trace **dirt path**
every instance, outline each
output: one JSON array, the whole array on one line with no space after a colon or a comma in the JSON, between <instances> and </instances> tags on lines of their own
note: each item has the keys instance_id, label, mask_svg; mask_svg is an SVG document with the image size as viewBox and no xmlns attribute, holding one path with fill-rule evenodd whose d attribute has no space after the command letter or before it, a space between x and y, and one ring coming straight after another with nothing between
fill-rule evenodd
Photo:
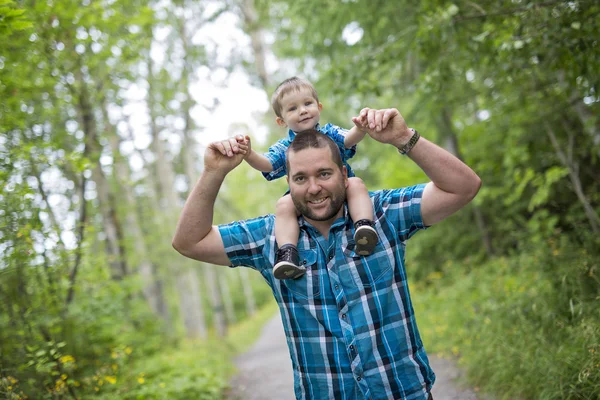
<instances>
[{"instance_id":1,"label":"dirt path","mask_svg":"<svg viewBox=\"0 0 600 400\"><path fill-rule=\"evenodd\" d=\"M250 350L236 359L236 363L239 373L231 381L232 391L230 399L249 400L294 400L292 367L280 317L277 315L265 325L261 337ZM465 390L456 386L456 381L460 375L459 371L451 361L431 356L430 363L437 376L433 391L434 400L483 400L470 390Z\"/></svg>"}]
</instances>

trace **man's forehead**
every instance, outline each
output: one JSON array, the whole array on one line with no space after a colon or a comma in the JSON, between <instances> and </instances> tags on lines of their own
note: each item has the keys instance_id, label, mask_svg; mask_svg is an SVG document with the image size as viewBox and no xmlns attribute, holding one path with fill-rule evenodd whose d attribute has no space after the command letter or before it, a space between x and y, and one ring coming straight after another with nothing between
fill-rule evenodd
<instances>
[{"instance_id":1,"label":"man's forehead","mask_svg":"<svg viewBox=\"0 0 600 400\"><path fill-rule=\"evenodd\" d=\"M288 158L290 169L289 174L304 173L308 173L311 171L317 171L326 168L334 168L336 166L332 159L330 149L327 147L323 148L308 148L295 152L288 152Z\"/></svg>"}]
</instances>

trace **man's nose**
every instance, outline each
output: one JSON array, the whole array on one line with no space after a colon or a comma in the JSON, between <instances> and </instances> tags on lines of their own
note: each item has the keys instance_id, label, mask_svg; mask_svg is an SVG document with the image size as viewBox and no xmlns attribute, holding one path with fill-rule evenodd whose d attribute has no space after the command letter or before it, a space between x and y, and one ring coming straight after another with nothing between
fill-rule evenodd
<instances>
[{"instance_id":1,"label":"man's nose","mask_svg":"<svg viewBox=\"0 0 600 400\"><path fill-rule=\"evenodd\" d=\"M308 192L311 194L315 194L321 191L321 187L317 180L313 178L311 178L310 180L309 178L309 183Z\"/></svg>"}]
</instances>

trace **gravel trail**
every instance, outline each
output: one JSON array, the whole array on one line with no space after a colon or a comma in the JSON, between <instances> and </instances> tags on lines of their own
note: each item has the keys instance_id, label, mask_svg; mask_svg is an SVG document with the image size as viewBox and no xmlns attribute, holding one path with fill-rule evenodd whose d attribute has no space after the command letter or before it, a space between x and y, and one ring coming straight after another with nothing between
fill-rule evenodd
<instances>
[{"instance_id":1,"label":"gravel trail","mask_svg":"<svg viewBox=\"0 0 600 400\"><path fill-rule=\"evenodd\" d=\"M277 314L266 324L259 339L249 351L237 357L235 361L239 373L231 380L231 387L230 400L294 400L292 368L284 333L279 314ZM460 372L452 361L445 359L438 358L433 355L429 357L431 365L436 374L437 379L433 389L434 400L484 400L483 396L479 398L473 390L457 387L457 381L460 377Z\"/></svg>"}]
</instances>

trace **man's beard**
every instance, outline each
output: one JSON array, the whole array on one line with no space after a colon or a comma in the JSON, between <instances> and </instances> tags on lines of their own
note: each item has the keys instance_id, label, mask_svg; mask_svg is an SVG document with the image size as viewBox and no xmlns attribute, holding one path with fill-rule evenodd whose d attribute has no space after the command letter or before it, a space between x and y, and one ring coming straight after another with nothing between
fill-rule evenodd
<instances>
[{"instance_id":1,"label":"man's beard","mask_svg":"<svg viewBox=\"0 0 600 400\"><path fill-rule=\"evenodd\" d=\"M329 192L329 196L330 201L329 206L325 213L320 215L314 213L310 208L306 201L304 200L297 199L292 195L293 202L297 210L306 218L316 221L326 221L334 217L339 211L346 199L346 190L342 182L340 186L335 192Z\"/></svg>"}]
</instances>

